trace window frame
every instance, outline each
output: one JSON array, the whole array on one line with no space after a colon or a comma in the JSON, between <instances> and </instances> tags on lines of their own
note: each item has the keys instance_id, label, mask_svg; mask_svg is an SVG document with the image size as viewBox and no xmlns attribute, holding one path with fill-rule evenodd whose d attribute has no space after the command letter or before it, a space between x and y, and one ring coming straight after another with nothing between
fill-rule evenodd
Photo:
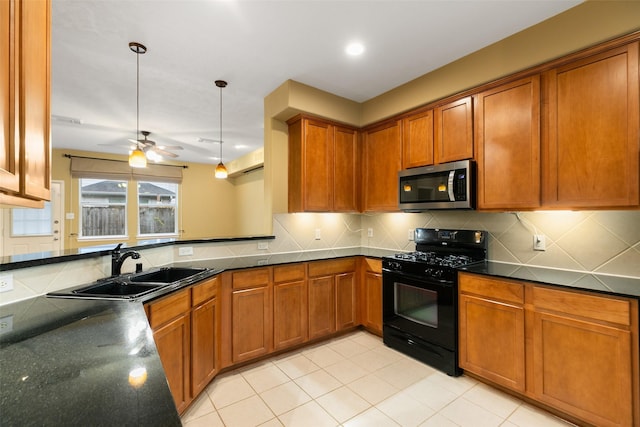
<instances>
[{"instance_id":1,"label":"window frame","mask_svg":"<svg viewBox=\"0 0 640 427\"><path fill-rule=\"evenodd\" d=\"M152 239L157 238L178 237L179 233L178 229L179 225L179 200L180 184L173 182L152 181L144 180L136 180L136 205L137 233L137 239ZM172 206L174 210L174 225L173 227L174 231L169 233L149 233L143 234L141 231L142 220L141 222L141 209L144 205L140 205L140 185L144 183L159 186L165 185L170 186L175 186L175 189L172 203L167 206Z\"/></svg>"},{"instance_id":2,"label":"window frame","mask_svg":"<svg viewBox=\"0 0 640 427\"><path fill-rule=\"evenodd\" d=\"M128 239L129 235L128 230L129 224L128 220L129 208L129 189L130 181L121 179L82 178L78 178L78 206L79 210L78 215L78 241L89 241L112 240ZM108 206L124 206L124 234L89 236L84 235L83 232L84 227L83 220L84 205L83 204L83 181L96 181L94 182L108 181L124 183L125 187L124 196L124 203L114 203L108 202Z\"/></svg>"}]
</instances>

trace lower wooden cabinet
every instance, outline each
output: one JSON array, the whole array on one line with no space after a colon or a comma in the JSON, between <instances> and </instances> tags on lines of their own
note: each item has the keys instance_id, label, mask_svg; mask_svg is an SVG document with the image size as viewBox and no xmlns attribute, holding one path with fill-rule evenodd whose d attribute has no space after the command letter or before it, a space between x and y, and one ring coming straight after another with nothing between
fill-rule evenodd
<instances>
[{"instance_id":1,"label":"lower wooden cabinet","mask_svg":"<svg viewBox=\"0 0 640 427\"><path fill-rule=\"evenodd\" d=\"M192 376L191 381L192 395L197 396L208 384L214 377L218 371L217 326L217 301L213 299L193 309L191 317L192 329L192 366L191 370Z\"/></svg>"},{"instance_id":2,"label":"lower wooden cabinet","mask_svg":"<svg viewBox=\"0 0 640 427\"><path fill-rule=\"evenodd\" d=\"M459 363L460 367L515 391L524 392L525 388L525 333L524 286L521 284L467 275L461 275L459 283Z\"/></svg>"},{"instance_id":3,"label":"lower wooden cabinet","mask_svg":"<svg viewBox=\"0 0 640 427\"><path fill-rule=\"evenodd\" d=\"M361 318L362 325L369 331L381 336L382 332L382 266L381 260L367 258L363 260L364 264L363 273L361 297L360 305L362 313Z\"/></svg>"},{"instance_id":4,"label":"lower wooden cabinet","mask_svg":"<svg viewBox=\"0 0 640 427\"><path fill-rule=\"evenodd\" d=\"M356 326L357 322L356 287L356 258L345 258L341 259L311 262L308 266L308 289L309 339L317 338L328 335L334 332Z\"/></svg>"},{"instance_id":5,"label":"lower wooden cabinet","mask_svg":"<svg viewBox=\"0 0 640 427\"><path fill-rule=\"evenodd\" d=\"M637 325L632 326L633 309L631 300L614 298L535 287L533 291L533 393L536 399L597 426L625 426L638 425L640 420L636 419L634 424L633 404L638 405L638 395L634 393L633 377L637 380L638 372L633 369L633 348L638 346Z\"/></svg>"},{"instance_id":6,"label":"lower wooden cabinet","mask_svg":"<svg viewBox=\"0 0 640 427\"><path fill-rule=\"evenodd\" d=\"M307 286L304 263L273 267L274 278L273 293L273 324L274 350L279 350L303 343L308 340L307 303Z\"/></svg>"},{"instance_id":7,"label":"lower wooden cabinet","mask_svg":"<svg viewBox=\"0 0 640 427\"><path fill-rule=\"evenodd\" d=\"M191 353L190 348L190 315L187 313L181 315L153 332L154 339L177 410L181 413L185 410L191 400L190 395L190 376L189 376Z\"/></svg>"},{"instance_id":8,"label":"lower wooden cabinet","mask_svg":"<svg viewBox=\"0 0 640 427\"><path fill-rule=\"evenodd\" d=\"M244 270L232 273L232 340L231 344L232 354L232 362L236 363L252 359L269 353L272 349L272 310L271 293L272 289L270 268L257 268Z\"/></svg>"},{"instance_id":9,"label":"lower wooden cabinet","mask_svg":"<svg viewBox=\"0 0 640 427\"><path fill-rule=\"evenodd\" d=\"M460 320L460 366L467 371L496 384L509 388L585 423L601 426L631 426L640 424L638 358L638 300L579 291L565 290L524 282L494 279L460 272L459 288Z\"/></svg>"},{"instance_id":10,"label":"lower wooden cabinet","mask_svg":"<svg viewBox=\"0 0 640 427\"><path fill-rule=\"evenodd\" d=\"M219 353L218 340L220 324L217 301L218 277L214 277L146 304L148 319L153 332L154 339L177 410L182 413L219 371Z\"/></svg>"}]
</instances>

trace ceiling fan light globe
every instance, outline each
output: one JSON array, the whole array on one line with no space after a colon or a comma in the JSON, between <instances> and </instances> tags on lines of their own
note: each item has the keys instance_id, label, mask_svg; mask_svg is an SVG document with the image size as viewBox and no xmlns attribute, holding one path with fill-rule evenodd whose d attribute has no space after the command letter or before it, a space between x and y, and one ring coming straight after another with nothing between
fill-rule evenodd
<instances>
[{"instance_id":1,"label":"ceiling fan light globe","mask_svg":"<svg viewBox=\"0 0 640 427\"><path fill-rule=\"evenodd\" d=\"M225 166L221 161L216 167L215 170L215 178L222 179L226 179L228 176L228 172Z\"/></svg>"},{"instance_id":2,"label":"ceiling fan light globe","mask_svg":"<svg viewBox=\"0 0 640 427\"><path fill-rule=\"evenodd\" d=\"M131 152L129 156L129 163L130 167L139 168L145 168L147 165L147 159L145 153L139 148L137 148Z\"/></svg>"}]
</instances>

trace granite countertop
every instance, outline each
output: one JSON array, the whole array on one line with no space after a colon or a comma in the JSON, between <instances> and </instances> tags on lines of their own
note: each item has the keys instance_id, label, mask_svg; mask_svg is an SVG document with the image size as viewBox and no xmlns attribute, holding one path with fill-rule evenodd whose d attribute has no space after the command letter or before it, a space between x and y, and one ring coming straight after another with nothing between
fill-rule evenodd
<instances>
[{"instance_id":1,"label":"granite countertop","mask_svg":"<svg viewBox=\"0 0 640 427\"><path fill-rule=\"evenodd\" d=\"M41 296L0 307L0 414L2 426L34 425L69 426L77 425L108 426L146 425L153 426L180 426L181 422L173 401L142 303L137 302L57 299Z\"/></svg>"},{"instance_id":2,"label":"granite countertop","mask_svg":"<svg viewBox=\"0 0 640 427\"><path fill-rule=\"evenodd\" d=\"M392 256L400 251L394 250L357 247L349 248L283 253L245 256L222 258L218 258L203 260L179 261L172 264L173 267L189 267L204 268L228 270L249 268L265 266L331 259L346 257L361 256L376 258L381 258L387 256Z\"/></svg>"},{"instance_id":3,"label":"granite countertop","mask_svg":"<svg viewBox=\"0 0 640 427\"><path fill-rule=\"evenodd\" d=\"M144 310L143 301L99 300L56 298L40 296L0 307L0 412L3 425L119 425L180 426L181 422L173 401ZM215 269L218 274L221 270L236 269L356 256L382 257L392 255L396 251L359 248L240 257L235 257L173 263L175 267L191 266ZM136 382L136 372L145 368L146 375Z\"/></svg>"},{"instance_id":4,"label":"granite countertop","mask_svg":"<svg viewBox=\"0 0 640 427\"><path fill-rule=\"evenodd\" d=\"M628 297L640 298L640 278L624 277L556 269L488 261L484 263L462 268L459 270L490 276L521 280L569 288L592 291Z\"/></svg>"}]
</instances>

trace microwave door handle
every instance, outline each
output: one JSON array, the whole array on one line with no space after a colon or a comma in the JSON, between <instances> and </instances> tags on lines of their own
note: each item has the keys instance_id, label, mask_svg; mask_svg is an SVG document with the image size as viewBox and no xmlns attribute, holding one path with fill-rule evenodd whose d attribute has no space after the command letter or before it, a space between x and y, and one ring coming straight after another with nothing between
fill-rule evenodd
<instances>
[{"instance_id":1,"label":"microwave door handle","mask_svg":"<svg viewBox=\"0 0 640 427\"><path fill-rule=\"evenodd\" d=\"M448 181L448 191L449 201L455 201L454 187L454 183L455 171L453 170L449 172Z\"/></svg>"}]
</instances>

